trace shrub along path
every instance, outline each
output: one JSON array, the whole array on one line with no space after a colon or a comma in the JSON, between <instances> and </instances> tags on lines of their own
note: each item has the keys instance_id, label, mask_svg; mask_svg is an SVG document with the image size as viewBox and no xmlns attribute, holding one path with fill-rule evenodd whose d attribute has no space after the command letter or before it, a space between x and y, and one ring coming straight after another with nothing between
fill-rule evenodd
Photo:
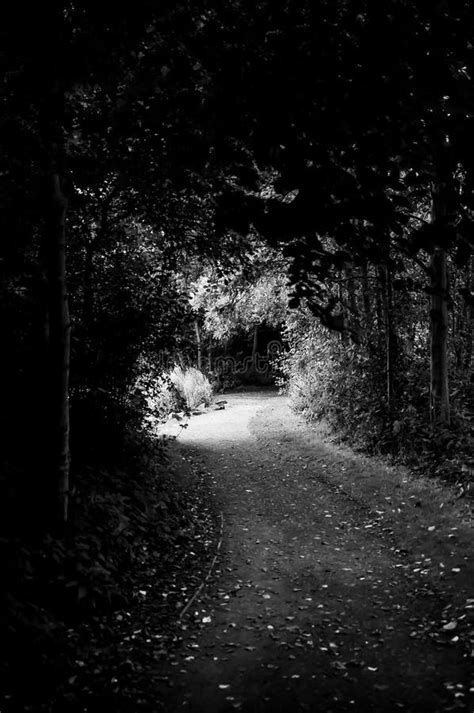
<instances>
[{"instance_id":1,"label":"shrub along path","mask_svg":"<svg viewBox=\"0 0 474 713\"><path fill-rule=\"evenodd\" d=\"M472 711L473 694L472 616L474 608L472 553L472 525L466 500L458 498L444 486L416 478L323 440L288 409L286 399L270 392L231 395L225 409L194 417L177 441L182 455L190 456L206 471L223 518L222 542L210 578L182 615L183 643L152 675L161 681L157 704L169 713L183 710L206 713L235 710L256 712L299 711Z\"/></svg>"}]
</instances>

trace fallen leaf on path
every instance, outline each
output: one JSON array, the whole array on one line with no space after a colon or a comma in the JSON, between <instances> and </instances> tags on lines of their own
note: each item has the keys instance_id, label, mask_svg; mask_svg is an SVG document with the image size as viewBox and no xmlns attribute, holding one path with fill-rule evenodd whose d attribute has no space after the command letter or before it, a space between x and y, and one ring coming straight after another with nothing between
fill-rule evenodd
<instances>
[{"instance_id":1,"label":"fallen leaf on path","mask_svg":"<svg viewBox=\"0 0 474 713\"><path fill-rule=\"evenodd\" d=\"M457 623L458 622L452 621L443 626L443 630L448 631L452 631L456 629L457 627Z\"/></svg>"}]
</instances>

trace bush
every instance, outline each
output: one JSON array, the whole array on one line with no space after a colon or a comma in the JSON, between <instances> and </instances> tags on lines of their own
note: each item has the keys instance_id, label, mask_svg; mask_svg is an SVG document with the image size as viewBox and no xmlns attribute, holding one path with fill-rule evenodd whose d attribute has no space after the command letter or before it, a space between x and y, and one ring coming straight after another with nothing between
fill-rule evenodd
<instances>
[{"instance_id":1,"label":"bush","mask_svg":"<svg viewBox=\"0 0 474 713\"><path fill-rule=\"evenodd\" d=\"M140 414L140 426L143 431L150 434L155 433L160 424L164 423L172 412L181 410L183 406L183 400L174 385L169 374L163 372L163 368L152 355L141 355L135 366L135 379L129 391L128 400Z\"/></svg>"},{"instance_id":2,"label":"bush","mask_svg":"<svg viewBox=\"0 0 474 713\"><path fill-rule=\"evenodd\" d=\"M469 432L471 413L465 390L452 393L451 425L431 425L429 419L429 364L426 351L411 351L404 341L399 337L394 374L393 401L389 410L386 397L385 355L376 340L360 345L341 340L340 335L327 330L304 312L293 314L286 336L288 347L280 361L280 385L284 386L292 407L310 421L320 421L331 433L358 450L373 454L391 457L415 470L420 470L462 485L466 490L472 480L470 453L472 449Z\"/></svg>"},{"instance_id":3,"label":"bush","mask_svg":"<svg viewBox=\"0 0 474 713\"><path fill-rule=\"evenodd\" d=\"M179 395L184 399L188 408L193 409L203 403L207 406L211 403L213 394L211 385L208 378L200 371L193 367L184 369L176 365L170 374L170 378Z\"/></svg>"}]
</instances>

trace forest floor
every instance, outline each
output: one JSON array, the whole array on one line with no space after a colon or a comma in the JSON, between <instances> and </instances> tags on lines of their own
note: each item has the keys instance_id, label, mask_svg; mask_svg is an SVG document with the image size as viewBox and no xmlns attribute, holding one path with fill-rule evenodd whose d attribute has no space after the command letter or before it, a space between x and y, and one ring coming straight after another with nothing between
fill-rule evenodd
<instances>
[{"instance_id":1,"label":"forest floor","mask_svg":"<svg viewBox=\"0 0 474 713\"><path fill-rule=\"evenodd\" d=\"M474 575L472 559L472 517L467 499L458 499L447 486L417 477L332 443L290 411L286 399L272 391L226 395L226 408L192 417L186 429L172 424L167 431L178 436L176 458L191 462L207 479L222 527L212 568L180 614L180 645L155 668L151 677L158 685L156 710L211 713L237 710L253 713L299 711L397 711L474 711L474 656L473 647Z\"/></svg>"}]
</instances>

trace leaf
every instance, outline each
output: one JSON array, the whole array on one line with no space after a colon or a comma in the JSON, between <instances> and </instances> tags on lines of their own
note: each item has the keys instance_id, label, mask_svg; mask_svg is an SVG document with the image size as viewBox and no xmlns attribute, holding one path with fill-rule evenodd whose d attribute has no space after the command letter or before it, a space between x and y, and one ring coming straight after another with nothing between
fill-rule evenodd
<instances>
[{"instance_id":1,"label":"leaf","mask_svg":"<svg viewBox=\"0 0 474 713\"><path fill-rule=\"evenodd\" d=\"M452 631L456 629L457 627L457 622L455 621L451 621L443 626L443 630L446 631Z\"/></svg>"}]
</instances>

